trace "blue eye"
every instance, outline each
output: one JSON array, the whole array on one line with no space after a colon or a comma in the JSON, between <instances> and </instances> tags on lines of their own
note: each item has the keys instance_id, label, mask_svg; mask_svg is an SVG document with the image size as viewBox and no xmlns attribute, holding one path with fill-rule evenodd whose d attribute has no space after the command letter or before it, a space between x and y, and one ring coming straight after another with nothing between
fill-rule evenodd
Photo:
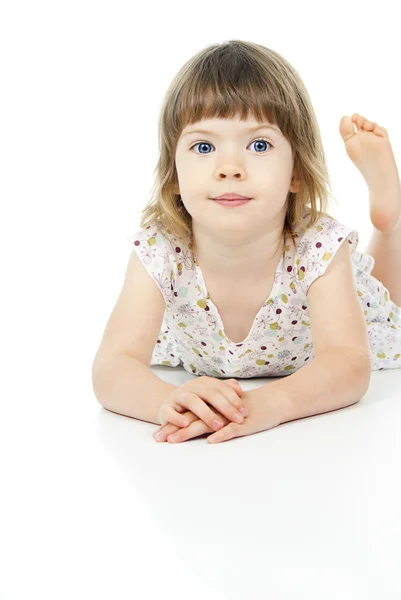
<instances>
[{"instance_id":1,"label":"blue eye","mask_svg":"<svg viewBox=\"0 0 401 600\"><path fill-rule=\"evenodd\" d=\"M250 143L252 144L257 143L268 144L272 149L273 147L273 146L268 140L262 139L257 139ZM199 145L206 146L211 146L213 145L208 142L198 142L190 147L190 150L194 148ZM206 154L209 152L200 152L200 154ZM261 152L256 152L259 153L263 153Z\"/></svg>"}]
</instances>

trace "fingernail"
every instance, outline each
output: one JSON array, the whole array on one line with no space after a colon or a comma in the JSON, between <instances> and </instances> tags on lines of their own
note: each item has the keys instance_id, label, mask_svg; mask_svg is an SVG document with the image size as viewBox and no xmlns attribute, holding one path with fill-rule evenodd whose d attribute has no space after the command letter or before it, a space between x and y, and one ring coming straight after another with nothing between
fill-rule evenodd
<instances>
[{"instance_id":1,"label":"fingernail","mask_svg":"<svg viewBox=\"0 0 401 600\"><path fill-rule=\"evenodd\" d=\"M235 421L240 422L242 422L243 418L240 414L236 413L233 417Z\"/></svg>"},{"instance_id":2,"label":"fingernail","mask_svg":"<svg viewBox=\"0 0 401 600\"><path fill-rule=\"evenodd\" d=\"M214 420L212 421L212 425L215 429L219 429L223 425L220 421L216 420Z\"/></svg>"},{"instance_id":3,"label":"fingernail","mask_svg":"<svg viewBox=\"0 0 401 600\"><path fill-rule=\"evenodd\" d=\"M161 440L163 437L163 433L161 432L155 434L155 439L157 440Z\"/></svg>"},{"instance_id":4,"label":"fingernail","mask_svg":"<svg viewBox=\"0 0 401 600\"><path fill-rule=\"evenodd\" d=\"M247 409L244 407L243 406L240 410L240 411L244 417L245 416L247 415Z\"/></svg>"}]
</instances>

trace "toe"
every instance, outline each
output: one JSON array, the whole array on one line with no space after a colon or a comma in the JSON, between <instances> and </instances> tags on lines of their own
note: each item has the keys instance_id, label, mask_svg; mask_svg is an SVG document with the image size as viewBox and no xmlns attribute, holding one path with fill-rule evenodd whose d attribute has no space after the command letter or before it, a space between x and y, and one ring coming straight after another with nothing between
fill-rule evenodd
<instances>
[{"instance_id":1,"label":"toe","mask_svg":"<svg viewBox=\"0 0 401 600\"><path fill-rule=\"evenodd\" d=\"M346 141L352 137L355 133L355 131L353 121L351 117L347 116L343 116L340 122L339 131L344 141Z\"/></svg>"},{"instance_id":2,"label":"toe","mask_svg":"<svg viewBox=\"0 0 401 600\"><path fill-rule=\"evenodd\" d=\"M364 123L364 129L371 131L375 128L377 124L373 122L366 120Z\"/></svg>"}]
</instances>

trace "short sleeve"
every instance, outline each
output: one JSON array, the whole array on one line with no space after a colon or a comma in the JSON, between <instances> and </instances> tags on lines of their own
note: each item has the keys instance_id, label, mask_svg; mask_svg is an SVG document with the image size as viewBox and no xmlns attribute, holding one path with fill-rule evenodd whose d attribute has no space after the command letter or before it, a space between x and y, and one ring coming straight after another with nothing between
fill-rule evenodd
<instances>
[{"instance_id":1,"label":"short sleeve","mask_svg":"<svg viewBox=\"0 0 401 600\"><path fill-rule=\"evenodd\" d=\"M351 254L353 254L357 248L359 241L359 236L357 230L351 228L328 216L322 216L314 225L306 230L298 241L297 248L297 275L300 283L306 295L312 283L319 277L323 275L333 259L337 251L343 243L348 243L351 248Z\"/></svg>"},{"instance_id":2,"label":"short sleeve","mask_svg":"<svg viewBox=\"0 0 401 600\"><path fill-rule=\"evenodd\" d=\"M129 240L138 257L151 278L152 278L160 290L165 300L166 308L170 307L174 297L174 285L176 270L175 259L174 261L175 254L171 245L170 240L165 237L161 228L155 223L130 235Z\"/></svg>"}]
</instances>

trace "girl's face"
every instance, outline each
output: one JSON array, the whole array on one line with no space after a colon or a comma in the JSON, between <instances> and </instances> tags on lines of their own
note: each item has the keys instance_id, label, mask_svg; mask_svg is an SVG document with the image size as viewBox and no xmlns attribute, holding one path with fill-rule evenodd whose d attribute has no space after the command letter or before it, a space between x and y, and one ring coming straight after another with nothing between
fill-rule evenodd
<instances>
[{"instance_id":1,"label":"girl's face","mask_svg":"<svg viewBox=\"0 0 401 600\"><path fill-rule=\"evenodd\" d=\"M284 221L286 212L286 200L289 191L298 192L298 183L292 182L293 160L291 147L277 126L264 123L268 128L255 120L225 119L213 118L189 125L184 128L178 140L175 159L179 185L175 192L181 195L184 206L191 215L194 223L198 223L203 228L220 230L223 223L226 231L238 229L243 231L260 230L275 226ZM239 207L226 209L211 199L226 193L236 193L251 198L251 201ZM200 133L193 130L206 129L211 133Z\"/></svg>"}]
</instances>

